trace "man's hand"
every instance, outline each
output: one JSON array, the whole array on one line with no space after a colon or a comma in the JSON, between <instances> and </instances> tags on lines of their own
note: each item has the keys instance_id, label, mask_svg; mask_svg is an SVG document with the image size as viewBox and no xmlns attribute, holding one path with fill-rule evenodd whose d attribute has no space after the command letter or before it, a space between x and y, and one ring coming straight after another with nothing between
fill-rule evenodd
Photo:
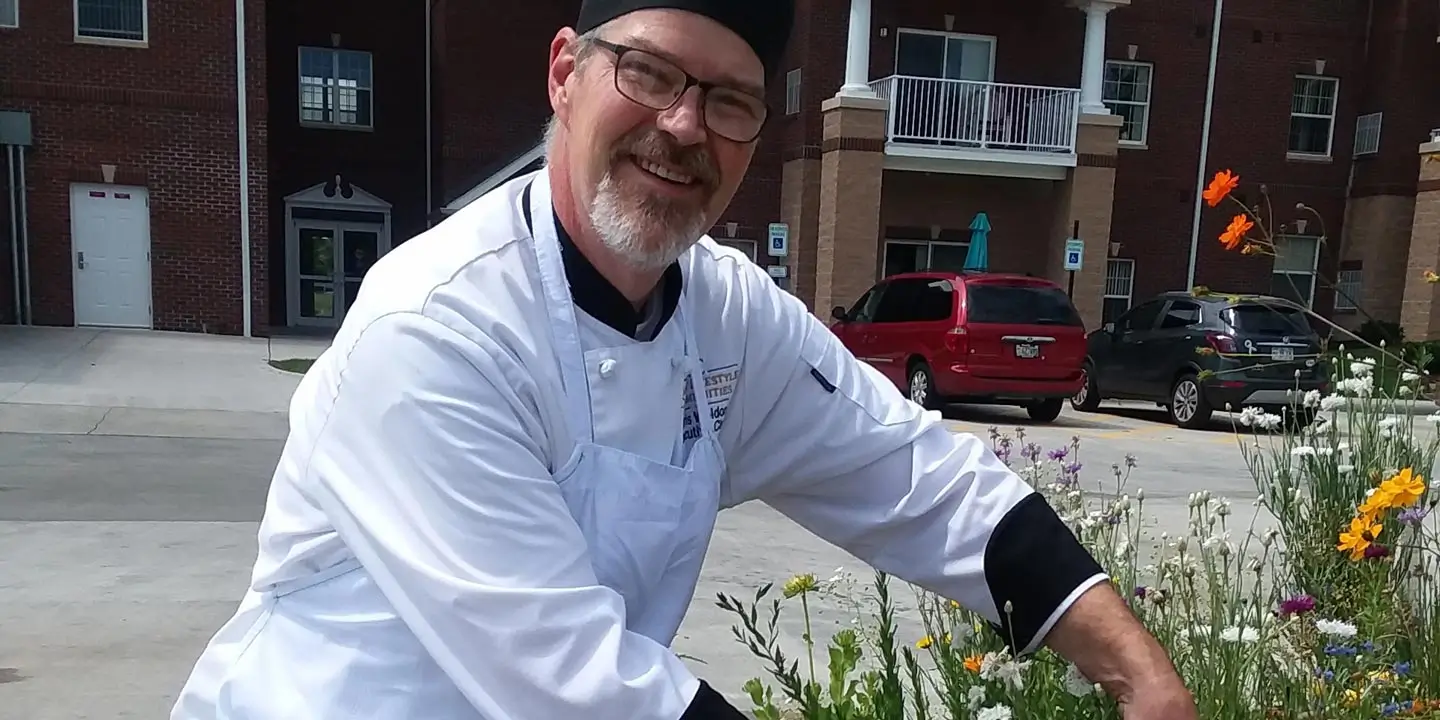
<instances>
[{"instance_id":1,"label":"man's hand","mask_svg":"<svg viewBox=\"0 0 1440 720\"><path fill-rule=\"evenodd\" d=\"M1085 677L1101 685L1119 704L1125 720L1198 720L1198 709L1164 649L1136 618L1109 583L1101 583L1086 591L1064 614L1046 637L1046 644L1075 665Z\"/></svg>"}]
</instances>

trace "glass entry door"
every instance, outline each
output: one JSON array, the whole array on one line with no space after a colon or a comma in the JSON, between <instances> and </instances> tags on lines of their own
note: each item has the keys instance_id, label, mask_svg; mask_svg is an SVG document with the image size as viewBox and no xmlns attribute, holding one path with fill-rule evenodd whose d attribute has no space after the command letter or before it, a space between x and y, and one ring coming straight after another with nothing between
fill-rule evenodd
<instances>
[{"instance_id":1,"label":"glass entry door","mask_svg":"<svg viewBox=\"0 0 1440 720\"><path fill-rule=\"evenodd\" d=\"M290 289L297 301L296 322L303 325L338 327L350 306L356 302L365 274L384 251L389 250L382 241L381 227L307 221L297 221L296 283Z\"/></svg>"}]
</instances>

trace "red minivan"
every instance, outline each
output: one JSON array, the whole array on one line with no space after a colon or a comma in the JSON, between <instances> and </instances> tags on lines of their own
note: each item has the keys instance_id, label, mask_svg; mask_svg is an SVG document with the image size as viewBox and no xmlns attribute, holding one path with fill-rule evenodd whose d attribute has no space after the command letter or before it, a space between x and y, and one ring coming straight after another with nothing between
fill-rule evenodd
<instances>
[{"instance_id":1,"label":"red minivan","mask_svg":"<svg viewBox=\"0 0 1440 720\"><path fill-rule=\"evenodd\" d=\"M950 402L1024 406L1033 420L1048 422L1059 416L1064 401L1078 393L1083 383L1083 365L1086 355L1086 334L1083 322L1066 293L1052 281L1028 276L990 273L918 272L889 276L875 285L850 308L834 307L832 330L856 357L870 364L895 383L913 401L931 410Z\"/></svg>"}]
</instances>

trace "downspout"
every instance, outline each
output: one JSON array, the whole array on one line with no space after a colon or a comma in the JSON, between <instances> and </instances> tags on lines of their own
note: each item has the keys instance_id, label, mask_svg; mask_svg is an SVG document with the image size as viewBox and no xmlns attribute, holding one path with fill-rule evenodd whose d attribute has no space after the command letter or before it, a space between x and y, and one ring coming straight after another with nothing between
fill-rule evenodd
<instances>
[{"instance_id":1,"label":"downspout","mask_svg":"<svg viewBox=\"0 0 1440 720\"><path fill-rule=\"evenodd\" d=\"M1339 243L1335 256L1336 262L1336 280L1338 281L1339 270L1340 264L1344 262L1346 252L1351 234L1349 223L1351 213L1352 193L1355 185L1358 164L1352 151L1343 204ZM1371 40L1373 29L1375 4L1373 0L1368 3L1365 37L1363 48L1363 55L1367 69L1371 64ZM1401 17L1405 16L1402 10Z\"/></svg>"},{"instance_id":2,"label":"downspout","mask_svg":"<svg viewBox=\"0 0 1440 720\"><path fill-rule=\"evenodd\" d=\"M28 190L26 174L26 146L22 145L15 148L18 155L19 223L22 264L22 277L24 288L24 319L26 325L33 325L33 299L31 287L28 228Z\"/></svg>"},{"instance_id":3,"label":"downspout","mask_svg":"<svg viewBox=\"0 0 1440 720\"><path fill-rule=\"evenodd\" d=\"M433 0L426 0L425 35L425 66L426 140L425 144L426 158L426 226L430 227L434 208L433 197L433 138L432 53L432 32Z\"/></svg>"},{"instance_id":4,"label":"downspout","mask_svg":"<svg viewBox=\"0 0 1440 720\"><path fill-rule=\"evenodd\" d=\"M1189 290L1195 287L1203 193L1206 183L1208 156L1208 147L1211 129L1216 75L1224 0L1215 0L1215 4L1210 52L1202 134L1197 173L1197 184L1195 190L1194 207L1186 283L1185 288Z\"/></svg>"},{"instance_id":5,"label":"downspout","mask_svg":"<svg viewBox=\"0 0 1440 720\"><path fill-rule=\"evenodd\" d=\"M250 198L248 158L248 94L246 90L246 53L245 0L235 0L236 21L237 111L238 156L240 193L240 224L242 292L242 319L243 337L252 337L251 239L250 222Z\"/></svg>"},{"instance_id":6,"label":"downspout","mask_svg":"<svg viewBox=\"0 0 1440 720\"><path fill-rule=\"evenodd\" d=\"M17 213L17 197L20 191L17 179L16 146L6 145L7 155L7 186L9 190L9 206L14 305L15 321L17 325L24 325L24 318L21 291L21 272L19 219Z\"/></svg>"}]
</instances>

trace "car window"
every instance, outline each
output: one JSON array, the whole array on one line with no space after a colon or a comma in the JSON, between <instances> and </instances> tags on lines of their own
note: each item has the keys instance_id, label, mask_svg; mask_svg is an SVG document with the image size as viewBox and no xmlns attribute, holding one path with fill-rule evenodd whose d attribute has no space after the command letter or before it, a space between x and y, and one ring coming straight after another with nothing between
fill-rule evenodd
<instances>
[{"instance_id":1,"label":"car window","mask_svg":"<svg viewBox=\"0 0 1440 720\"><path fill-rule=\"evenodd\" d=\"M904 280L892 280L880 301L873 322L878 323L889 323L910 322L917 319L917 311L921 294L927 281L918 279L906 279Z\"/></svg>"},{"instance_id":2,"label":"car window","mask_svg":"<svg viewBox=\"0 0 1440 720\"><path fill-rule=\"evenodd\" d=\"M1276 336L1310 336L1313 330L1304 312L1298 309L1282 306L1259 304L1241 304L1226 309L1223 314L1226 323L1238 333L1249 335Z\"/></svg>"},{"instance_id":3,"label":"car window","mask_svg":"<svg viewBox=\"0 0 1440 720\"><path fill-rule=\"evenodd\" d=\"M1171 329L1184 328L1200 322L1201 316L1201 308L1197 303L1183 300L1172 301L1161 320L1160 329Z\"/></svg>"},{"instance_id":4,"label":"car window","mask_svg":"<svg viewBox=\"0 0 1440 720\"><path fill-rule=\"evenodd\" d=\"M1083 326L1083 322L1070 300L1060 289L1051 286L1033 285L1014 285L995 283L971 283L966 286L967 307L966 322L978 324L1039 324Z\"/></svg>"},{"instance_id":5,"label":"car window","mask_svg":"<svg viewBox=\"0 0 1440 720\"><path fill-rule=\"evenodd\" d=\"M887 283L880 283L873 287L855 303L849 312L848 322L872 322L879 303L886 288Z\"/></svg>"},{"instance_id":6,"label":"car window","mask_svg":"<svg viewBox=\"0 0 1440 720\"><path fill-rule=\"evenodd\" d=\"M951 316L954 308L954 286L949 280L939 279L926 282L920 289L915 311L915 320L928 322L948 320Z\"/></svg>"},{"instance_id":7,"label":"car window","mask_svg":"<svg viewBox=\"0 0 1440 720\"><path fill-rule=\"evenodd\" d=\"M1153 301L1139 306L1122 316L1116 323L1116 332L1151 330L1154 325L1163 303L1157 301Z\"/></svg>"}]
</instances>

